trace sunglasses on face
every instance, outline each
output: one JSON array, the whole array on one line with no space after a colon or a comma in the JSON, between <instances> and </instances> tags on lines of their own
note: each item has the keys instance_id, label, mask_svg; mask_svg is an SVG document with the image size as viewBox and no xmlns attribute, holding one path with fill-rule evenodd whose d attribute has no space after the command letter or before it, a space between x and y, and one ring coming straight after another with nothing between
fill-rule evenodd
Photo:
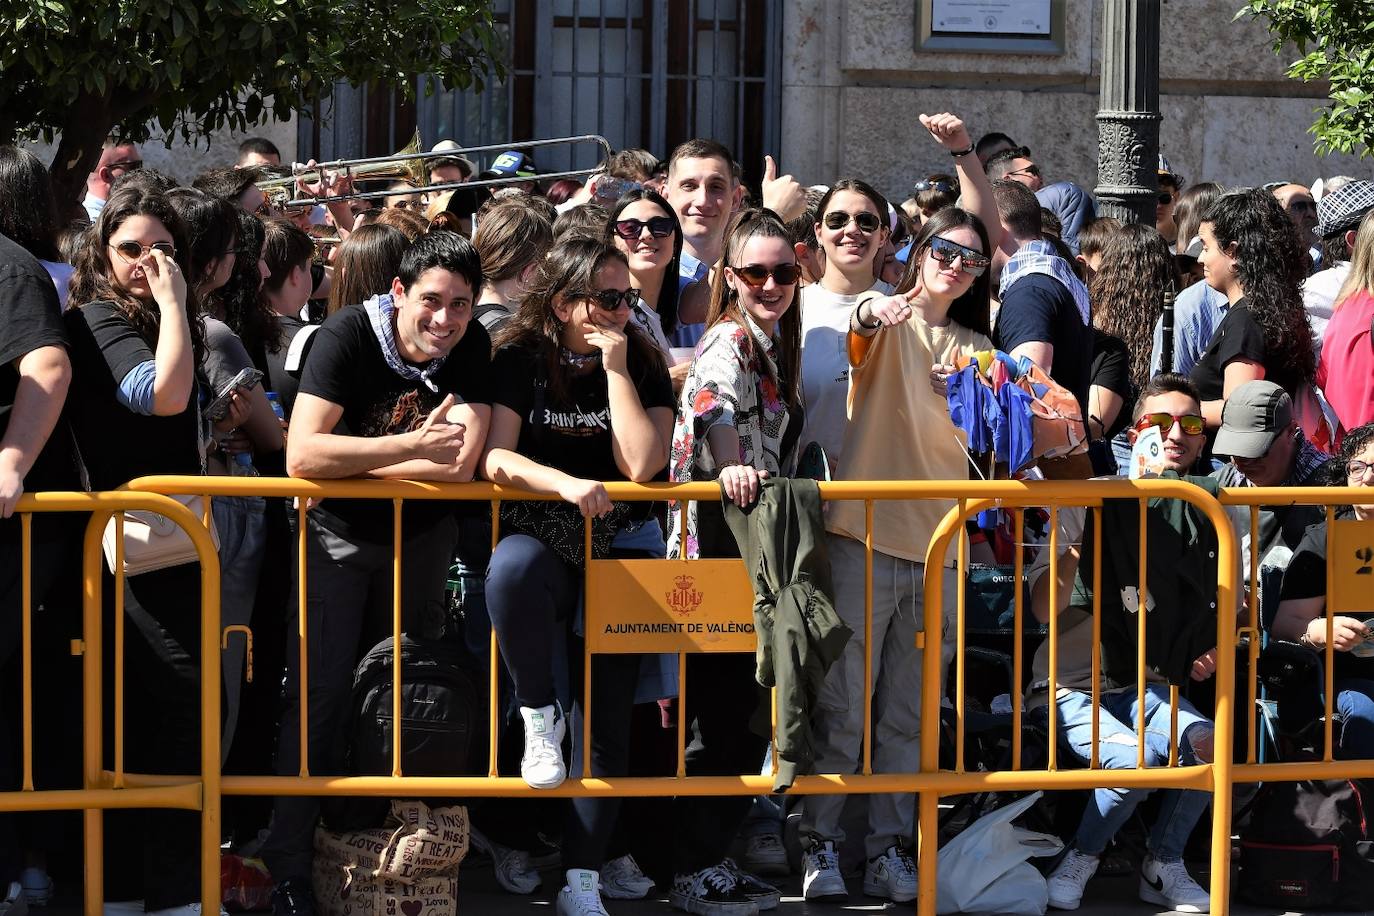
<instances>
[{"instance_id":1,"label":"sunglasses on face","mask_svg":"<svg viewBox=\"0 0 1374 916\"><path fill-rule=\"evenodd\" d=\"M169 242L161 242L146 246L132 240L127 240L115 243L110 245L126 263L134 263L153 251L158 251L162 253L169 259L174 259L176 253L174 245Z\"/></svg>"},{"instance_id":2,"label":"sunglasses on face","mask_svg":"<svg viewBox=\"0 0 1374 916\"><path fill-rule=\"evenodd\" d=\"M584 293L579 296L607 312L613 312L621 307L632 308L640 297L640 290L636 288L632 288L625 290L601 290Z\"/></svg>"},{"instance_id":3,"label":"sunglasses on face","mask_svg":"<svg viewBox=\"0 0 1374 916\"><path fill-rule=\"evenodd\" d=\"M644 220L630 218L617 220L614 225L614 230L619 237L628 241L638 239L646 227L654 238L664 238L673 234L674 226L673 220L665 215Z\"/></svg>"},{"instance_id":4,"label":"sunglasses on face","mask_svg":"<svg viewBox=\"0 0 1374 916\"><path fill-rule=\"evenodd\" d=\"M1033 164L1007 173L1008 177L1018 175L1024 175L1038 177L1042 174L1037 164Z\"/></svg>"},{"instance_id":5,"label":"sunglasses on face","mask_svg":"<svg viewBox=\"0 0 1374 916\"><path fill-rule=\"evenodd\" d=\"M878 230L882 223L879 217L875 214L867 211L863 211L852 215L843 211L833 211L825 215L823 222L826 227L831 230L842 230L846 228L852 219L862 233L870 234Z\"/></svg>"},{"instance_id":6,"label":"sunglasses on face","mask_svg":"<svg viewBox=\"0 0 1374 916\"><path fill-rule=\"evenodd\" d=\"M930 241L930 253L942 265L951 264L958 257L963 272L973 277L978 277L986 270L990 263L990 258L977 251L940 237L933 237Z\"/></svg>"},{"instance_id":7,"label":"sunglasses on face","mask_svg":"<svg viewBox=\"0 0 1374 916\"><path fill-rule=\"evenodd\" d=\"M1289 201L1285 208L1286 212L1293 213L1316 213L1316 203L1310 199L1302 198L1298 198Z\"/></svg>"},{"instance_id":8,"label":"sunglasses on face","mask_svg":"<svg viewBox=\"0 0 1374 916\"><path fill-rule=\"evenodd\" d=\"M1142 415L1135 425L1136 431L1142 431L1152 426L1158 427L1162 435L1167 435L1172 429L1176 421L1184 433L1191 436L1200 435L1204 432L1205 422L1203 416L1192 414L1175 415L1165 412L1155 412Z\"/></svg>"},{"instance_id":9,"label":"sunglasses on face","mask_svg":"<svg viewBox=\"0 0 1374 916\"><path fill-rule=\"evenodd\" d=\"M913 186L913 192L918 193L926 191L934 191L947 194L956 192L958 188L955 184L943 180L937 181L931 181L926 179L922 179L915 182Z\"/></svg>"},{"instance_id":10,"label":"sunglasses on face","mask_svg":"<svg viewBox=\"0 0 1374 916\"><path fill-rule=\"evenodd\" d=\"M1173 195L1170 192L1160 191L1157 196L1158 204L1162 206L1166 206L1174 201Z\"/></svg>"},{"instance_id":11,"label":"sunglasses on face","mask_svg":"<svg viewBox=\"0 0 1374 916\"><path fill-rule=\"evenodd\" d=\"M771 268L756 264L730 268L745 284L752 288L760 288L764 286L771 275L777 286L790 286L797 283L801 275L800 267L794 263L777 264Z\"/></svg>"}]
</instances>

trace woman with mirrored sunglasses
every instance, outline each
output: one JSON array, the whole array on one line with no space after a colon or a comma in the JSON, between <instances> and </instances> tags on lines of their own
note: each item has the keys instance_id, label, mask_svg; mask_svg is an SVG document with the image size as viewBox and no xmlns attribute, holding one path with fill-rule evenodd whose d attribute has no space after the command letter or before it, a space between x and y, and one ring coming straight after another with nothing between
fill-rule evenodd
<instances>
[{"instance_id":1,"label":"woman with mirrored sunglasses","mask_svg":"<svg viewBox=\"0 0 1374 916\"><path fill-rule=\"evenodd\" d=\"M637 296L624 254L595 238L571 236L555 244L539 265L519 310L496 334L492 367L492 416L481 466L486 479L559 498L536 512L513 513L503 508L500 539L491 556L485 583L486 606L513 686L524 738L521 775L532 788L552 788L562 783L567 771L561 746L565 733L580 741L581 729L566 723L554 671L567 669L572 685L582 684L583 646L577 623L583 580L583 519L591 519L596 542L635 526L652 537L659 529L648 502L613 505L602 481L649 481L661 477L668 460L674 401L662 354L629 318ZM593 662L592 747L579 748L587 775L627 775L630 750L629 731L641 660L639 655L598 655ZM563 831L562 862L568 881L560 895L559 910L599 905L599 872L607 862L621 801L615 798L579 798L572 800ZM661 533L650 548L620 550L612 541L611 556L663 557ZM554 662L555 647L567 649L567 668ZM582 691L575 686L571 693L580 706Z\"/></svg>"},{"instance_id":2,"label":"woman with mirrored sunglasses","mask_svg":"<svg viewBox=\"0 0 1374 916\"><path fill-rule=\"evenodd\" d=\"M1334 735L1334 756L1344 759L1374 759L1374 615L1338 613L1332 616L1329 642L1334 651L1334 688L1333 712L1340 713L1340 723ZM1323 654L1328 644L1328 622L1326 614L1328 522L1324 519L1308 527L1283 576L1280 603L1271 627L1272 638L1302 643ZM1333 486L1374 488L1374 423L1351 429L1342 442L1330 481ZM1338 507L1334 515L1337 521L1374 519L1374 494L1366 503Z\"/></svg>"},{"instance_id":3,"label":"woman with mirrored sunglasses","mask_svg":"<svg viewBox=\"0 0 1374 916\"><path fill-rule=\"evenodd\" d=\"M679 284L677 276L683 241L682 231L676 214L666 200L653 190L639 187L621 196L612 210L606 227L605 240L626 255L633 285L642 292L631 317L649 336L660 349L672 368L670 336L677 327ZM677 390L686 374L686 366L672 372Z\"/></svg>"},{"instance_id":4,"label":"woman with mirrored sunglasses","mask_svg":"<svg viewBox=\"0 0 1374 916\"><path fill-rule=\"evenodd\" d=\"M713 279L707 321L681 395L673 437L670 470L674 482L719 481L727 499L745 508L757 501L764 478L791 474L802 424L799 384L800 324L796 303L801 274L789 229L773 211L753 209L737 214L725 236L721 268ZM719 775L760 771L767 741L749 728L757 704L768 700L754 681L755 658L736 654L701 654L688 656L684 711L691 729L700 736L687 762L689 775ZM746 912L751 897L770 888L726 863L729 847L753 803L747 796L723 798L680 798L675 802L674 821L680 835L674 855L674 905L695 912ZM669 557L695 557L739 557L735 541L726 528L720 503L694 502L688 506L685 530L679 505L669 506ZM699 904L720 907L712 910L691 908Z\"/></svg>"},{"instance_id":5,"label":"woman with mirrored sunglasses","mask_svg":"<svg viewBox=\"0 0 1374 916\"><path fill-rule=\"evenodd\" d=\"M72 308L64 316L71 344L73 381L66 412L93 491L114 490L135 477L157 474L196 475L205 473L205 431L200 422L196 368L206 347L196 299L185 278L191 273L190 239L182 219L163 194L133 188L114 192L90 232L75 265L71 291ZM126 667L125 709L139 711L125 717L126 767L135 772L176 775L199 773L200 667L200 567L192 562L123 579ZM199 901L200 851L199 817L193 812L139 811L131 818L107 817L107 848L129 852L120 883L144 899L148 912ZM104 574L104 607L114 607L114 577Z\"/></svg>"},{"instance_id":6,"label":"woman with mirrored sunglasses","mask_svg":"<svg viewBox=\"0 0 1374 916\"><path fill-rule=\"evenodd\" d=\"M944 390L955 361L992 348L988 336L989 285L987 232L978 216L949 206L932 216L914 238L906 273L894 295L863 294L851 314L846 351L852 370L842 456L835 477L847 480L940 480L967 478L968 460L961 436L950 419ZM914 647L924 619L923 589L925 552L938 523L953 503L924 500L874 502L872 524L872 624L865 632L865 504L834 501L827 508L827 539L837 612L855 634L827 676L816 707L816 771L823 773L850 773L859 765L864 731L865 655L872 657L872 687L885 701L873 707L874 772L908 772L919 766L922 653ZM903 902L915 896L915 868L906 845L915 828L915 797L896 793L870 797L866 838L865 892ZM803 890L811 897L829 897L844 891L838 854L844 796L814 796L808 800L801 830L807 852ZM942 571L946 613L953 608L956 582L953 568Z\"/></svg>"}]
</instances>

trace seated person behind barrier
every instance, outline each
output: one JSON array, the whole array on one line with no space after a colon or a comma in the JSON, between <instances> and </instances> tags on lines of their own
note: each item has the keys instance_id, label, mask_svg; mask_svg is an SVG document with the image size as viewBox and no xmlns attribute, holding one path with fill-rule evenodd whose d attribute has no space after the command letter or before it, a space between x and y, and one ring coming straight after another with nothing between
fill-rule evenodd
<instances>
[{"instance_id":1,"label":"seated person behind barrier","mask_svg":"<svg viewBox=\"0 0 1374 916\"><path fill-rule=\"evenodd\" d=\"M1367 657L1374 631L1367 624L1368 615L1348 616L1333 616L1332 634L1335 692L1333 708L1343 719L1334 756L1350 759L1374 759L1374 661ZM1282 580L1281 601L1270 632L1276 638L1300 642L1324 653L1327 644L1326 601L1326 570L1327 522L1323 519L1309 527ZM1337 461L1340 471L1333 476L1332 484L1355 487L1374 487L1374 424L1366 424L1345 435ZM1341 506L1335 518L1366 520L1374 518L1374 505Z\"/></svg>"},{"instance_id":2,"label":"seated person behind barrier","mask_svg":"<svg viewBox=\"0 0 1374 916\"><path fill-rule=\"evenodd\" d=\"M295 403L286 466L292 477L339 478L362 476L456 482L472 480L490 414L487 391L490 344L486 331L469 317L481 276L479 260L469 241L455 234L434 231L406 250L389 293L332 313L315 335ZM340 773L355 666L364 652L392 631L392 507L390 501L336 498L311 510L304 533L308 547L304 573L310 592L307 606L310 773ZM404 630L434 632L442 622L446 575L458 531L450 503L408 500L403 515L402 571ZM273 910L280 916L311 914L312 843L319 806L317 798L277 798L271 830L262 854L277 882ZM288 626L286 699L276 762L279 775L299 773L299 635L294 619Z\"/></svg>"},{"instance_id":3,"label":"seated person behind barrier","mask_svg":"<svg viewBox=\"0 0 1374 916\"><path fill-rule=\"evenodd\" d=\"M1135 678L1137 655L1138 520L1135 501L1114 501L1103 506L1101 646L1092 644L1093 526L1085 523L1083 510L1060 510L1060 606L1056 712L1061 738L1085 764L1092 755L1092 654L1100 652L1101 670L1098 755L1102 768L1135 768L1137 759L1138 690ZM1155 499L1149 505L1147 592L1150 617L1145 649L1152 674L1146 692L1147 766L1165 766L1169 760L1170 682L1207 679L1215 672L1215 638L1216 535L1202 514L1181 500ZM1206 792L1167 789L1150 837L1138 887L1142 900L1187 912L1208 912L1209 896L1189 875L1181 859L1185 842L1210 801ZM1076 909L1108 843L1152 789L1096 789L1066 855L1048 879L1050 905L1059 909ZM1165 471L1176 473L1191 467L1205 443L1197 390L1186 377L1161 373L1149 381L1137 406L1131 438L1153 423L1164 433ZM1212 724L1181 697L1178 708L1179 759L1184 765L1212 760ZM1034 715L1047 716L1048 640L1036 653L1027 703ZM1031 571L1033 611L1041 622L1049 620L1048 551L1044 551ZM1214 493L1216 485L1206 478L1184 477Z\"/></svg>"},{"instance_id":4,"label":"seated person behind barrier","mask_svg":"<svg viewBox=\"0 0 1374 916\"><path fill-rule=\"evenodd\" d=\"M1326 483L1329 456L1312 445L1294 419L1291 398L1277 383L1258 379L1239 386L1227 400L1222 413L1222 425L1212 450L1216 456L1229 456L1231 461L1210 475L1222 487L1282 487L1319 486ZM1264 506L1259 513L1258 549L1259 553L1260 619L1265 626L1273 619L1279 598L1280 581L1307 529L1324 518L1322 507L1297 505ZM1249 506L1235 506L1227 508L1238 537L1241 561L1249 570L1251 538Z\"/></svg>"}]
</instances>

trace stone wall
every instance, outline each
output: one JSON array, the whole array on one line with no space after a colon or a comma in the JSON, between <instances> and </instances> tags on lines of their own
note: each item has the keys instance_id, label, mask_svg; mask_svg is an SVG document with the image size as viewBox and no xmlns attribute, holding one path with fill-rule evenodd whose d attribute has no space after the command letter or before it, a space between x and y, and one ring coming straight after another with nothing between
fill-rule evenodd
<instances>
[{"instance_id":1,"label":"stone wall","mask_svg":"<svg viewBox=\"0 0 1374 916\"><path fill-rule=\"evenodd\" d=\"M790 0L785 4L782 88L782 166L805 183L823 183L842 176L864 177L884 192L903 200L911 181L930 171L950 171L950 162L918 124L917 113L952 110L965 118L974 137L998 129L1029 146L1049 181L1068 179L1090 189L1096 184L1098 94L1102 12L1098 0L1068 0L1063 54L992 54L918 50L914 0ZM1286 79L1284 69L1297 52L1281 57L1273 53L1267 31L1255 20L1232 21L1241 0L1164 0L1161 24L1161 149L1184 178L1247 186L1283 178L1308 183L1324 175L1369 173L1357 156L1315 157L1309 129L1325 90Z\"/></svg>"}]
</instances>

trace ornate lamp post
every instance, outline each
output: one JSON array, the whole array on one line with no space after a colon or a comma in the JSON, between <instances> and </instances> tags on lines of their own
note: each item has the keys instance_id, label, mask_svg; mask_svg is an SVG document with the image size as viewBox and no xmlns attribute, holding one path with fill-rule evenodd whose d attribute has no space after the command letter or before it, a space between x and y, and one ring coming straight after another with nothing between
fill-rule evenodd
<instances>
[{"instance_id":1,"label":"ornate lamp post","mask_svg":"<svg viewBox=\"0 0 1374 916\"><path fill-rule=\"evenodd\" d=\"M1157 166L1160 113L1159 94L1160 0L1104 0L1103 43L1101 70L1100 108L1096 117L1099 132L1098 185L1095 190L1099 215L1118 218L1124 223L1153 224L1157 190Z\"/></svg>"}]
</instances>

